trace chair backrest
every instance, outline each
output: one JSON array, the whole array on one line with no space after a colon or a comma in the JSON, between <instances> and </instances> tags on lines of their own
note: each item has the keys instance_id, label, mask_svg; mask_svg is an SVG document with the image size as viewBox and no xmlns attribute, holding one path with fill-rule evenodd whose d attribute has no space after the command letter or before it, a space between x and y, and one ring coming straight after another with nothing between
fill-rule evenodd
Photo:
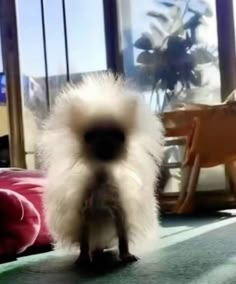
<instances>
[{"instance_id":1,"label":"chair backrest","mask_svg":"<svg viewBox=\"0 0 236 284\"><path fill-rule=\"evenodd\" d=\"M201 108L199 105L195 108L194 106L186 107L186 109L179 110L163 113L162 117L166 130L167 136L180 136L187 135L192 127L194 121L198 121L198 134L197 141L194 148L194 153L191 153L191 155L199 154L201 167L210 167L225 163L236 158L236 102L229 102L231 103L211 106L207 105Z\"/></svg>"}]
</instances>

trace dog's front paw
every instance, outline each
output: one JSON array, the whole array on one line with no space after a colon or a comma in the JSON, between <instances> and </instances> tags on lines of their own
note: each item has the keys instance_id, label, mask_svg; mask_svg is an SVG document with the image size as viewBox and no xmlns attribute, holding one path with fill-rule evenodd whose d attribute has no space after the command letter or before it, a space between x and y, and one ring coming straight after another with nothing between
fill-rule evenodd
<instances>
[{"instance_id":1,"label":"dog's front paw","mask_svg":"<svg viewBox=\"0 0 236 284\"><path fill-rule=\"evenodd\" d=\"M121 253L120 258L123 263L131 263L139 260L139 258L134 255L133 255L129 253L125 253L127 254L122 254Z\"/></svg>"},{"instance_id":2,"label":"dog's front paw","mask_svg":"<svg viewBox=\"0 0 236 284\"><path fill-rule=\"evenodd\" d=\"M78 266L82 266L84 267L89 266L92 262L90 257L89 254L80 254L79 258L77 259L76 264L80 265Z\"/></svg>"}]
</instances>

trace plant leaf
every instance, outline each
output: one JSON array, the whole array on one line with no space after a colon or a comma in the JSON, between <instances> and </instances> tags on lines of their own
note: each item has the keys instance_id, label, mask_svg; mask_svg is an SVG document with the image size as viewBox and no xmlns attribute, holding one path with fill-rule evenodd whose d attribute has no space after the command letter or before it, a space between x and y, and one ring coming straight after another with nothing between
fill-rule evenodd
<instances>
[{"instance_id":1,"label":"plant leaf","mask_svg":"<svg viewBox=\"0 0 236 284\"><path fill-rule=\"evenodd\" d=\"M164 12L149 11L147 14L147 15L156 19L159 21L160 21L165 24L166 23L171 21L171 19L168 15L163 13Z\"/></svg>"},{"instance_id":2,"label":"plant leaf","mask_svg":"<svg viewBox=\"0 0 236 284\"><path fill-rule=\"evenodd\" d=\"M137 63L138 63L146 65L153 65L154 63L154 57L153 53L151 53L148 51L144 51L140 53L137 58Z\"/></svg>"},{"instance_id":3,"label":"plant leaf","mask_svg":"<svg viewBox=\"0 0 236 284\"><path fill-rule=\"evenodd\" d=\"M153 47L153 43L151 37L152 36L147 33L143 33L141 37L137 40L135 41L134 46L139 49L149 51L147 50L151 50Z\"/></svg>"},{"instance_id":4,"label":"plant leaf","mask_svg":"<svg viewBox=\"0 0 236 284\"><path fill-rule=\"evenodd\" d=\"M162 4L168 7L171 7L176 5L176 0L160 0L158 1L161 5Z\"/></svg>"},{"instance_id":5,"label":"plant leaf","mask_svg":"<svg viewBox=\"0 0 236 284\"><path fill-rule=\"evenodd\" d=\"M189 75L189 80L194 86L199 87L201 86L202 79L201 72L199 71L192 71Z\"/></svg>"}]
</instances>

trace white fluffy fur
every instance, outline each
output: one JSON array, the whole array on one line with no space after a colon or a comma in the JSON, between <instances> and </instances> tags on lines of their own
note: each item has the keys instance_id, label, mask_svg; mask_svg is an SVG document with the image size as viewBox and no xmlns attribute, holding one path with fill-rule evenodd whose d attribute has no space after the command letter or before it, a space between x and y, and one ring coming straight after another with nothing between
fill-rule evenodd
<instances>
[{"instance_id":1,"label":"white fluffy fur","mask_svg":"<svg viewBox=\"0 0 236 284\"><path fill-rule=\"evenodd\" d=\"M40 145L42 161L48 172L48 179L45 197L45 205L47 221L51 232L56 242L65 246L79 247L78 241L80 220L78 214L83 191L87 182L93 175L94 165L85 160L82 153L80 137L78 131L85 125L102 117L115 118L129 129L128 152L126 159L107 165L107 169L117 182L122 203L126 213L129 226L130 252L138 255L152 248L159 235L158 208L156 200L154 196L155 184L163 154L163 127L160 121L141 100L137 91L129 86L119 77L117 81L112 74L103 74L85 76L81 84L68 87L58 98L43 131ZM113 228L106 228L101 232L94 234L91 241L92 247L108 245L114 245L106 242L112 238Z\"/></svg>"}]
</instances>

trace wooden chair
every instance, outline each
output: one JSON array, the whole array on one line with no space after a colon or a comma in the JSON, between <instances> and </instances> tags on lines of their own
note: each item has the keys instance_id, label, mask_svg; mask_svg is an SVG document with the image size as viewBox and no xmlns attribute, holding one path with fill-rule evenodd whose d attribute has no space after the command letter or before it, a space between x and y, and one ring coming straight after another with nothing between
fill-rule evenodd
<instances>
[{"instance_id":1,"label":"wooden chair","mask_svg":"<svg viewBox=\"0 0 236 284\"><path fill-rule=\"evenodd\" d=\"M226 104L214 105L215 106L203 105L191 105L184 108L161 114L166 130L166 137L178 137L183 136L187 137L186 150L182 167L185 176L183 185L180 192L174 211L176 213L191 213L194 209L194 201L196 189L201 168L207 168L223 164L228 165L227 169L230 179L234 195L236 198L236 112L236 102L233 101Z\"/></svg>"}]
</instances>

